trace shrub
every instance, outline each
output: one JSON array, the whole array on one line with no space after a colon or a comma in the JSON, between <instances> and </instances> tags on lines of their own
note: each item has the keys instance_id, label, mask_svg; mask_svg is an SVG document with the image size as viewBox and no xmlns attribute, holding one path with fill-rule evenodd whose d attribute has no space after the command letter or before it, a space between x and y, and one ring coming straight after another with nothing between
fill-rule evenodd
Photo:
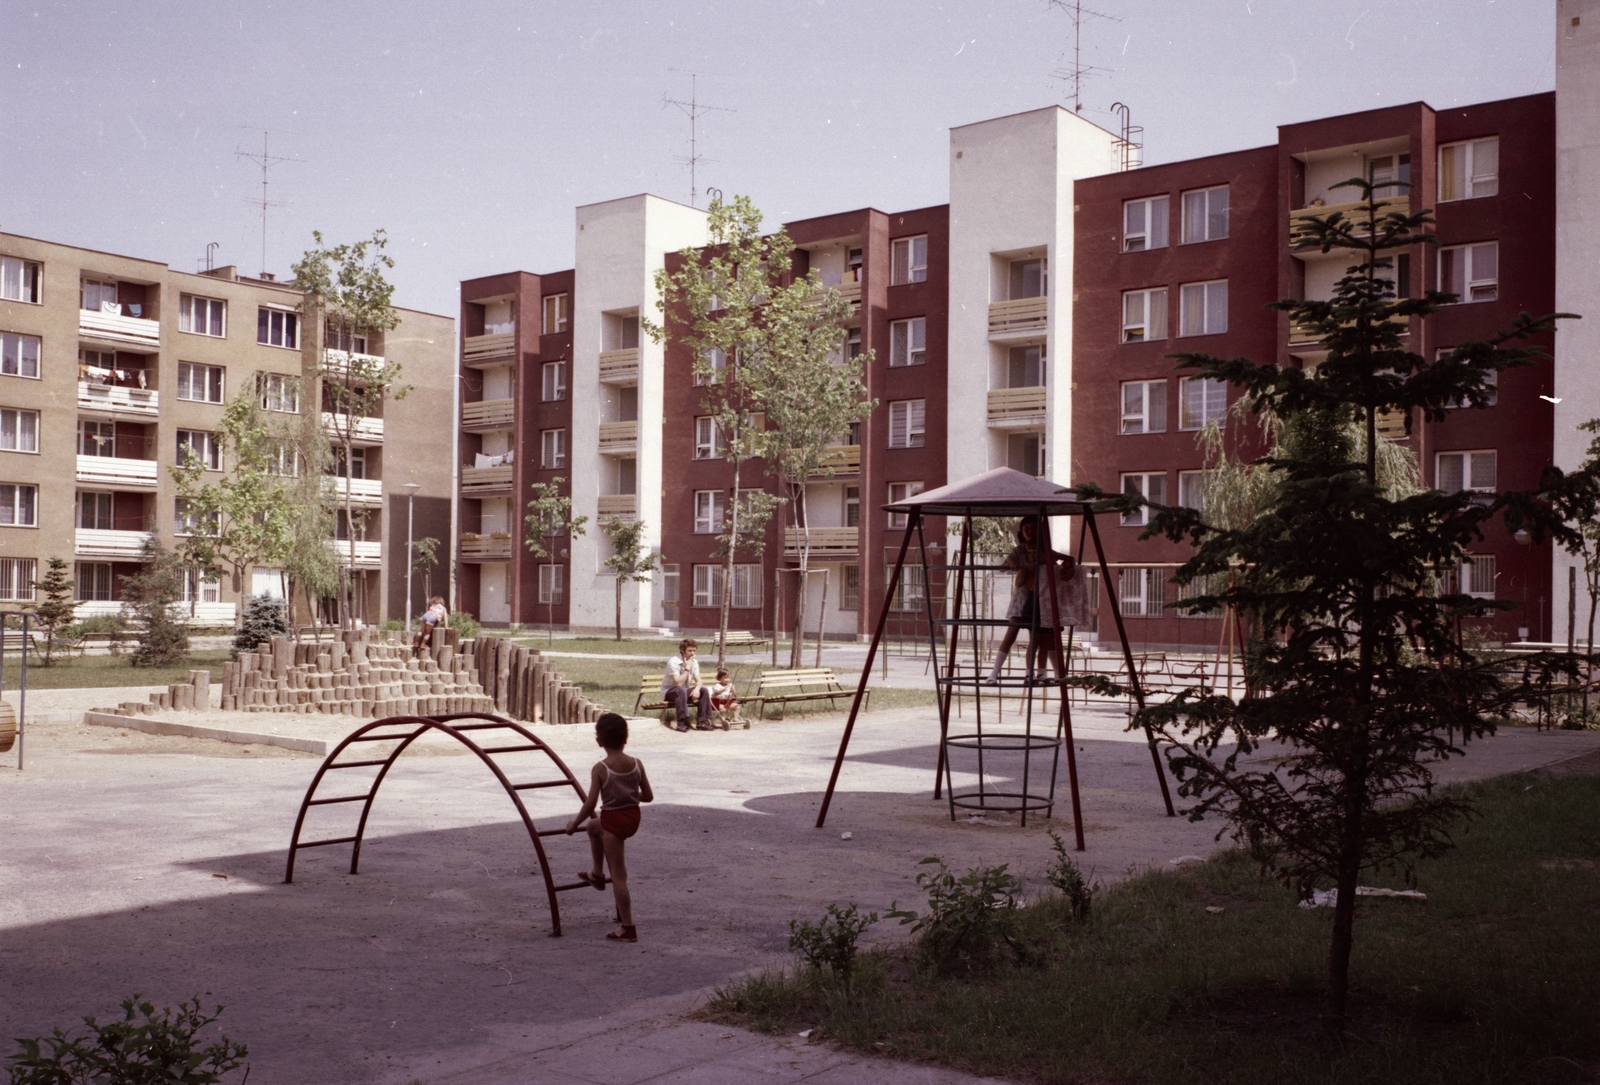
<instances>
[{"instance_id":1,"label":"shrub","mask_svg":"<svg viewBox=\"0 0 1600 1085\"><path fill-rule=\"evenodd\" d=\"M937 864L937 870L918 873L916 883L928 896L928 913L924 915L892 905L887 915L911 926L918 939L918 949L927 961L938 969L977 963L991 956L1002 942L1021 960L1028 954L1017 936L1019 913L1017 900L1021 887L1019 879L1007 872L1007 865L972 868L958 879L938 857L927 857L919 865Z\"/></svg>"},{"instance_id":2,"label":"shrub","mask_svg":"<svg viewBox=\"0 0 1600 1085\"><path fill-rule=\"evenodd\" d=\"M123 578L124 611L131 611L135 622L142 629L129 663L136 667L175 666L185 659L189 650L189 640L186 625L174 617L173 611L179 604L182 593L181 577L183 573L171 553L153 539L146 544L141 572Z\"/></svg>"},{"instance_id":3,"label":"shrub","mask_svg":"<svg viewBox=\"0 0 1600 1085\"><path fill-rule=\"evenodd\" d=\"M287 637L290 631L285 600L263 595L248 595L243 622L234 639L234 646L237 651L249 652L276 637Z\"/></svg>"},{"instance_id":4,"label":"shrub","mask_svg":"<svg viewBox=\"0 0 1600 1085\"><path fill-rule=\"evenodd\" d=\"M405 627L405 623L400 619L389 619L382 623L381 630L386 632L393 631L404 631Z\"/></svg>"},{"instance_id":5,"label":"shrub","mask_svg":"<svg viewBox=\"0 0 1600 1085\"><path fill-rule=\"evenodd\" d=\"M481 634L481 625L472 615L465 612L452 613L449 619L450 626L458 630L460 641L474 639Z\"/></svg>"},{"instance_id":6,"label":"shrub","mask_svg":"<svg viewBox=\"0 0 1600 1085\"><path fill-rule=\"evenodd\" d=\"M805 964L817 970L828 969L844 988L848 991L858 949L857 942L863 932L878 921L878 913L859 914L856 904L852 903L842 910L835 904L827 905L824 916L818 924L790 920L790 947L798 952Z\"/></svg>"},{"instance_id":7,"label":"shrub","mask_svg":"<svg viewBox=\"0 0 1600 1085\"><path fill-rule=\"evenodd\" d=\"M101 1025L92 1017L83 1018L93 1036L68 1037L59 1027L47 1038L17 1040L23 1053L11 1056L10 1085L75 1085L80 1082L110 1085L141 1085L158 1082L174 1085L215 1085L244 1062L249 1049L224 1037L204 1048L196 1049L196 1034L219 1017L221 1006L208 1016L201 1011L198 999L180 1004L176 1012L167 1006L157 1014L155 1006L135 994L121 1002L124 1019Z\"/></svg>"},{"instance_id":8,"label":"shrub","mask_svg":"<svg viewBox=\"0 0 1600 1085\"><path fill-rule=\"evenodd\" d=\"M1081 922L1089 918L1092 901L1092 889L1073 859L1069 855L1062 839L1053 829L1049 832L1056 858L1046 874L1046 881L1061 893L1073 919Z\"/></svg>"}]
</instances>

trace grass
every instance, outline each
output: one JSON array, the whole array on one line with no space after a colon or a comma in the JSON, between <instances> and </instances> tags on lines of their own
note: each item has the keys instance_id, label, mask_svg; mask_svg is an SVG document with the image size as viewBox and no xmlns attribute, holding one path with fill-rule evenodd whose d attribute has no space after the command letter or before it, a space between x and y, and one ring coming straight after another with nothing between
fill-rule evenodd
<instances>
[{"instance_id":1,"label":"grass","mask_svg":"<svg viewBox=\"0 0 1600 1085\"><path fill-rule=\"evenodd\" d=\"M618 641L610 637L557 635L552 642L543 632L521 634L512 638L515 643L542 650L603 655L625 655L655 658L664 661L676 652L677 638L654 637L644 638L628 638ZM703 663L716 661L716 646L711 638L695 638L699 641L698 654ZM736 655L771 653L770 640L757 653L751 653L737 645L732 646ZM785 640L779 643L780 654L789 652L789 642ZM815 649L813 643L808 646L808 659Z\"/></svg>"},{"instance_id":2,"label":"grass","mask_svg":"<svg viewBox=\"0 0 1600 1085\"><path fill-rule=\"evenodd\" d=\"M1593 990L1600 959L1600 778L1515 775L1469 786L1482 815L1458 836L1459 848L1420 867L1417 878L1427 902L1361 898L1352 968L1353 1027L1343 1043L1322 1038L1320 1020L1331 909L1301 910L1289 892L1262 879L1244 853L1230 852L1180 871L1142 874L1098 893L1088 922L1071 923L1060 898L1051 894L1029 906L1021 921L1037 960L936 979L905 949L866 955L848 997L816 972L765 973L722 988L704 1013L715 1020L792 1035L811 1026L850 1048L954 1065L971 1071L1049 1082L1128 1082L1326 1085L1382 1081L1391 1085L1593 1081L1600 1066L1600 1020Z\"/></svg>"},{"instance_id":3,"label":"grass","mask_svg":"<svg viewBox=\"0 0 1600 1085\"><path fill-rule=\"evenodd\" d=\"M221 680L221 664L229 658L229 650L191 651L188 663L176 667L160 668L136 668L130 665L127 656L85 656L68 658L57 654L54 665L47 668L30 657L28 671L29 689L34 690L163 685L187 681L191 670L209 667L213 683ZM7 691L17 689L20 682L20 659L8 652L5 659L4 680Z\"/></svg>"}]
</instances>

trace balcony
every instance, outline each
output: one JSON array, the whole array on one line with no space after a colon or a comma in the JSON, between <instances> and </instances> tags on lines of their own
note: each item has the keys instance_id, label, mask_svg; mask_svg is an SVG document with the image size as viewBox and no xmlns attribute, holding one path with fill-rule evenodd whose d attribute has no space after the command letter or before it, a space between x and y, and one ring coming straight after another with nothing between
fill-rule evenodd
<instances>
[{"instance_id":1,"label":"balcony","mask_svg":"<svg viewBox=\"0 0 1600 1085\"><path fill-rule=\"evenodd\" d=\"M1314 216L1326 217L1336 212L1342 213L1347 221L1352 219L1364 227L1366 214L1364 202L1354 202L1341 204L1309 207L1293 210L1288 213L1289 240L1292 247L1309 235L1311 226L1310 219ZM1379 217L1391 212L1409 213L1411 199L1407 194L1380 198L1377 202ZM1339 250L1335 250L1328 255L1336 255Z\"/></svg>"},{"instance_id":2,"label":"balcony","mask_svg":"<svg viewBox=\"0 0 1600 1085\"><path fill-rule=\"evenodd\" d=\"M99 557L137 560L142 559L147 542L152 538L152 533L144 531L78 528L75 534L75 554L79 557Z\"/></svg>"},{"instance_id":3,"label":"balcony","mask_svg":"<svg viewBox=\"0 0 1600 1085\"><path fill-rule=\"evenodd\" d=\"M861 446L857 444L849 445L830 445L819 462L819 466L832 469L836 475L858 475L861 469Z\"/></svg>"},{"instance_id":4,"label":"balcony","mask_svg":"<svg viewBox=\"0 0 1600 1085\"><path fill-rule=\"evenodd\" d=\"M373 569L380 568L382 563L382 542L374 540L357 540L353 543L355 550L353 567L359 569ZM337 562L342 565L351 566L351 541L343 539L329 539L328 544L334 552Z\"/></svg>"},{"instance_id":5,"label":"balcony","mask_svg":"<svg viewBox=\"0 0 1600 1085\"><path fill-rule=\"evenodd\" d=\"M161 345L160 324L157 320L79 309L79 337L144 351L158 351Z\"/></svg>"},{"instance_id":6,"label":"balcony","mask_svg":"<svg viewBox=\"0 0 1600 1085\"><path fill-rule=\"evenodd\" d=\"M810 558L824 560L846 558L853 559L857 557L859 548L859 527L812 527L810 531ZM785 531L785 558L798 558L803 534L802 529L788 527Z\"/></svg>"},{"instance_id":7,"label":"balcony","mask_svg":"<svg viewBox=\"0 0 1600 1085\"><path fill-rule=\"evenodd\" d=\"M599 424L599 453L606 455L636 454L638 450L639 423L635 421L604 423Z\"/></svg>"},{"instance_id":8,"label":"balcony","mask_svg":"<svg viewBox=\"0 0 1600 1085\"><path fill-rule=\"evenodd\" d=\"M510 533L497 532L487 535L468 533L462 534L459 539L459 548L460 560L469 563L492 563L509 562L513 555L513 541Z\"/></svg>"},{"instance_id":9,"label":"balcony","mask_svg":"<svg viewBox=\"0 0 1600 1085\"><path fill-rule=\"evenodd\" d=\"M462 404L461 429L471 432L512 428L515 424L515 401L511 399L497 399L468 402Z\"/></svg>"},{"instance_id":10,"label":"balcony","mask_svg":"<svg viewBox=\"0 0 1600 1085\"><path fill-rule=\"evenodd\" d=\"M461 496L471 498L505 495L511 492L513 485L513 466L508 464L499 466L478 468L474 467L463 467L461 471Z\"/></svg>"},{"instance_id":11,"label":"balcony","mask_svg":"<svg viewBox=\"0 0 1600 1085\"><path fill-rule=\"evenodd\" d=\"M599 380L606 384L629 385L637 384L640 372L640 348L633 347L601 352L599 356Z\"/></svg>"},{"instance_id":12,"label":"balcony","mask_svg":"<svg viewBox=\"0 0 1600 1085\"><path fill-rule=\"evenodd\" d=\"M820 304L826 290L830 288L836 290L842 298L850 302L854 306L859 307L861 301L862 285L859 279L857 270L851 269L843 273L839 282L835 283L824 279L823 284L824 289L811 296L810 301L814 304Z\"/></svg>"},{"instance_id":13,"label":"balcony","mask_svg":"<svg viewBox=\"0 0 1600 1085\"><path fill-rule=\"evenodd\" d=\"M1041 296L993 303L989 306L988 337L992 342L1037 337L1045 334L1048 328L1049 300L1048 296Z\"/></svg>"},{"instance_id":14,"label":"balcony","mask_svg":"<svg viewBox=\"0 0 1600 1085\"><path fill-rule=\"evenodd\" d=\"M464 363L470 366L484 363L493 360L513 356L515 352L515 332L501 333L466 337L464 341L463 358Z\"/></svg>"},{"instance_id":15,"label":"balcony","mask_svg":"<svg viewBox=\"0 0 1600 1085\"><path fill-rule=\"evenodd\" d=\"M990 389L987 394L987 421L989 426L1001 428L1026 428L1040 425L1045 421L1047 402L1047 388L1043 386Z\"/></svg>"},{"instance_id":16,"label":"balcony","mask_svg":"<svg viewBox=\"0 0 1600 1085\"><path fill-rule=\"evenodd\" d=\"M1288 343L1290 351L1294 353L1309 353L1324 350L1322 334L1311 324L1296 322L1291 320ZM1388 323L1398 326L1400 334L1405 335L1409 334L1409 318L1396 316L1389 319Z\"/></svg>"},{"instance_id":17,"label":"balcony","mask_svg":"<svg viewBox=\"0 0 1600 1085\"><path fill-rule=\"evenodd\" d=\"M120 414L153 417L159 414L160 404L158 390L104 385L88 381L78 381L77 403L80 409Z\"/></svg>"},{"instance_id":18,"label":"balcony","mask_svg":"<svg viewBox=\"0 0 1600 1085\"><path fill-rule=\"evenodd\" d=\"M618 521L631 522L637 519L638 502L637 495L631 494L599 495L598 500L598 520L602 523L610 521Z\"/></svg>"},{"instance_id":19,"label":"balcony","mask_svg":"<svg viewBox=\"0 0 1600 1085\"><path fill-rule=\"evenodd\" d=\"M342 443L347 434L353 445L381 445L384 439L384 420L380 417L337 415L331 412L322 412L322 421L324 429L335 444Z\"/></svg>"},{"instance_id":20,"label":"balcony","mask_svg":"<svg viewBox=\"0 0 1600 1085\"><path fill-rule=\"evenodd\" d=\"M341 476L332 476L326 480L341 507L345 504L347 493L351 504L360 507L375 507L382 505L382 480L360 478L352 479Z\"/></svg>"},{"instance_id":21,"label":"balcony","mask_svg":"<svg viewBox=\"0 0 1600 1085\"><path fill-rule=\"evenodd\" d=\"M340 379L348 378L353 370L358 380L364 375L373 375L382 372L386 364L386 358L380 356L334 349L324 349L322 357L322 367L324 375Z\"/></svg>"},{"instance_id":22,"label":"balcony","mask_svg":"<svg viewBox=\"0 0 1600 1085\"><path fill-rule=\"evenodd\" d=\"M1393 442L1403 442L1407 440L1406 425L1408 412L1396 409L1378 410L1375 419L1375 426L1378 436Z\"/></svg>"},{"instance_id":23,"label":"balcony","mask_svg":"<svg viewBox=\"0 0 1600 1085\"><path fill-rule=\"evenodd\" d=\"M158 482L158 463L154 460L133 459L116 457L77 455L76 480L81 483L120 488L155 489Z\"/></svg>"}]
</instances>

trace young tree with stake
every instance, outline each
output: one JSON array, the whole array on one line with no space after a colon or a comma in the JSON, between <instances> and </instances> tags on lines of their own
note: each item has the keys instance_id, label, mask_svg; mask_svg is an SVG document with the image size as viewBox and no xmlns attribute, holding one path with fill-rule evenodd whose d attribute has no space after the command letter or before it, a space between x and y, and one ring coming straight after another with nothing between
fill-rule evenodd
<instances>
[{"instance_id":1,"label":"young tree with stake","mask_svg":"<svg viewBox=\"0 0 1600 1085\"><path fill-rule=\"evenodd\" d=\"M612 544L612 553L603 563L615 574L615 640L621 641L622 588L625 583L649 583L656 568L656 555L644 551L643 540L645 522L641 520L629 521L614 517L601 524L602 530Z\"/></svg>"},{"instance_id":2,"label":"young tree with stake","mask_svg":"<svg viewBox=\"0 0 1600 1085\"><path fill-rule=\"evenodd\" d=\"M71 623L75 614L76 605L73 599L74 585L69 575L71 567L68 562L57 557L47 559L47 572L43 580L32 581L32 586L44 597L32 606L36 625L46 635L44 665L52 667L54 642L58 631Z\"/></svg>"},{"instance_id":3,"label":"young tree with stake","mask_svg":"<svg viewBox=\"0 0 1600 1085\"><path fill-rule=\"evenodd\" d=\"M564 479L558 476L547 483L535 483L532 488L533 499L528 502L529 511L525 518L525 546L536 557L554 561L556 555L553 540L562 536L580 536L586 534L587 516L573 517L571 513L571 498L561 494L560 489ZM554 609L555 603L553 593L547 605L548 643L553 643Z\"/></svg>"}]
</instances>

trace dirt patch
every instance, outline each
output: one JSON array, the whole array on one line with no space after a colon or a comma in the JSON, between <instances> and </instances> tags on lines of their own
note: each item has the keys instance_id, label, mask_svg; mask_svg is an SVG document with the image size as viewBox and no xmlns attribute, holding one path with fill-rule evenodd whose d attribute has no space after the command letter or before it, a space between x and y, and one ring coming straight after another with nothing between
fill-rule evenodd
<instances>
[{"instance_id":1,"label":"dirt patch","mask_svg":"<svg viewBox=\"0 0 1600 1085\"><path fill-rule=\"evenodd\" d=\"M1600 750L1594 750L1587 753L1560 761L1535 770L1535 774L1544 776L1557 777L1577 775L1600 775Z\"/></svg>"}]
</instances>

